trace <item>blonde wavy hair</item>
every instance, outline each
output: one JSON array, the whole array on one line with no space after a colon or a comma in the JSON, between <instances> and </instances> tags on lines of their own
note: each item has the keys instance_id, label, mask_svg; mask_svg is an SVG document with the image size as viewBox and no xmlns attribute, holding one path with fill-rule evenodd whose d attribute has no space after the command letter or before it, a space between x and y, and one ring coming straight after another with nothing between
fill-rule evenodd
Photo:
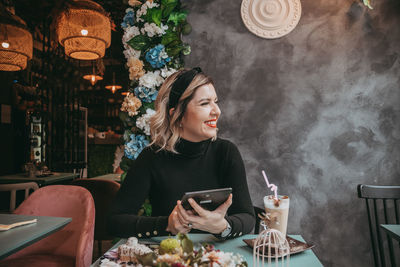
<instances>
[{"instance_id":1,"label":"blonde wavy hair","mask_svg":"<svg viewBox=\"0 0 400 267\"><path fill-rule=\"evenodd\" d=\"M170 115L169 104L169 97L172 86L178 76L191 69L183 69L171 75L165 80L160 89L155 104L156 114L151 117L150 124L150 129L152 141L150 145L155 145L159 147L158 151L163 150L169 151L174 153L178 153L175 149L175 144L179 141L181 130L180 125L188 104L193 97L197 89L202 86L208 84L214 85L212 79L201 72L197 74L183 93L173 111Z\"/></svg>"}]
</instances>

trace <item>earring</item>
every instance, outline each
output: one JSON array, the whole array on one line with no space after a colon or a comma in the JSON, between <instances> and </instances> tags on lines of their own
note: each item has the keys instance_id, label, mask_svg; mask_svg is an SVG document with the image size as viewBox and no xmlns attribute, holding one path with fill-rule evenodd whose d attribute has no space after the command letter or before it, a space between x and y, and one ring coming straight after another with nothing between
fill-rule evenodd
<instances>
[{"instance_id":1,"label":"earring","mask_svg":"<svg viewBox=\"0 0 400 267\"><path fill-rule=\"evenodd\" d=\"M180 129L181 128L183 127L181 122L179 125Z\"/></svg>"}]
</instances>

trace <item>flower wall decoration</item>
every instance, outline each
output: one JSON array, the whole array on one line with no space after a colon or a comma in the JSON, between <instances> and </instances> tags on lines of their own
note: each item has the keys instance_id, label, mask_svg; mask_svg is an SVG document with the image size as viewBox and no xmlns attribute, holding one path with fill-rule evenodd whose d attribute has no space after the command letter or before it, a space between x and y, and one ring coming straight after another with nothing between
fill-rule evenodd
<instances>
[{"instance_id":1,"label":"flower wall decoration","mask_svg":"<svg viewBox=\"0 0 400 267\"><path fill-rule=\"evenodd\" d=\"M371 5L371 0L363 0L363 4L369 8L369 9L373 9L373 7Z\"/></svg>"},{"instance_id":2,"label":"flower wall decoration","mask_svg":"<svg viewBox=\"0 0 400 267\"><path fill-rule=\"evenodd\" d=\"M129 137L130 141L125 144L125 156L130 159L136 159L140 153L149 143L149 142L144 135L140 135L130 134Z\"/></svg>"},{"instance_id":3,"label":"flower wall decoration","mask_svg":"<svg viewBox=\"0 0 400 267\"><path fill-rule=\"evenodd\" d=\"M154 114L154 103L160 87L166 78L184 66L183 56L191 53L190 45L183 43L181 38L182 34L190 34L191 26L186 22L187 12L182 7L180 0L128 0L129 6L126 10L121 26L124 31L122 41L124 48L124 55L127 61L127 66L130 81L129 92L122 103L120 117L125 128L124 137L125 146L124 153L120 166L125 173L120 178L124 178L132 162L150 142L150 119Z\"/></svg>"}]
</instances>

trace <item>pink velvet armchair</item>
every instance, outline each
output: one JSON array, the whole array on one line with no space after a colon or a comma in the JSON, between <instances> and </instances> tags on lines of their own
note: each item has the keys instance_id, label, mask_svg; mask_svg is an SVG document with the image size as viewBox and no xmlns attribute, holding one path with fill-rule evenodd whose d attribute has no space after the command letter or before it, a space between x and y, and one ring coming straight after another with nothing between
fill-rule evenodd
<instances>
[{"instance_id":1,"label":"pink velvet armchair","mask_svg":"<svg viewBox=\"0 0 400 267\"><path fill-rule=\"evenodd\" d=\"M92 260L95 216L95 208L93 199L89 191L84 188L76 186L56 185L43 187L37 190L13 212L16 214L62 217L71 217L72 221L61 230L8 257L0 262L0 266L32 266L49 267L70 266L83 267L90 266Z\"/></svg>"}]
</instances>

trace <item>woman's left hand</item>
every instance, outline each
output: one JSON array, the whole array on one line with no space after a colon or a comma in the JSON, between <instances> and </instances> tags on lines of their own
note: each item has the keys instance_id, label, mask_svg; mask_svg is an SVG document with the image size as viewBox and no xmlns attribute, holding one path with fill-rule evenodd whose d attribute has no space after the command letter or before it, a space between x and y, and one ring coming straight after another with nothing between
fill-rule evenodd
<instances>
[{"instance_id":1,"label":"woman's left hand","mask_svg":"<svg viewBox=\"0 0 400 267\"><path fill-rule=\"evenodd\" d=\"M228 209L232 203L232 195L231 193L227 200L216 209L213 211L209 211L204 209L193 200L190 197L189 202L192 207L197 214L197 215L190 211L185 210L182 205L180 201L178 201L178 217L181 223L187 224L191 224L191 228L209 232L214 234L218 234L225 230L227 226L227 222L225 218L226 213Z\"/></svg>"}]
</instances>

